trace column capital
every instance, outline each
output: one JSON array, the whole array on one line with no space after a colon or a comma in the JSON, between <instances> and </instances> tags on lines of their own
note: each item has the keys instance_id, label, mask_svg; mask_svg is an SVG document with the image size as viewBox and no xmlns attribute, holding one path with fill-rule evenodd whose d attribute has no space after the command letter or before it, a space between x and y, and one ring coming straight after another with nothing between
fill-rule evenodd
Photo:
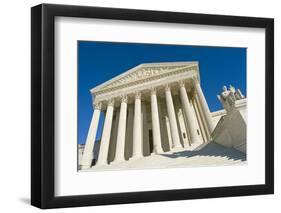
<instances>
[{"instance_id":1,"label":"column capital","mask_svg":"<svg viewBox=\"0 0 281 213\"><path fill-rule=\"evenodd\" d=\"M121 95L121 103L127 103L128 101L128 96L126 95Z\"/></svg>"},{"instance_id":2,"label":"column capital","mask_svg":"<svg viewBox=\"0 0 281 213\"><path fill-rule=\"evenodd\" d=\"M169 84L165 84L164 87L165 87L165 91L170 91L170 85Z\"/></svg>"},{"instance_id":3,"label":"column capital","mask_svg":"<svg viewBox=\"0 0 281 213\"><path fill-rule=\"evenodd\" d=\"M151 87L153 88L150 88L151 95L156 95L157 91L155 87Z\"/></svg>"},{"instance_id":4,"label":"column capital","mask_svg":"<svg viewBox=\"0 0 281 213\"><path fill-rule=\"evenodd\" d=\"M194 84L199 84L199 81L197 77L193 76L192 79Z\"/></svg>"},{"instance_id":5,"label":"column capital","mask_svg":"<svg viewBox=\"0 0 281 213\"><path fill-rule=\"evenodd\" d=\"M180 88L183 87L185 87L185 82L183 80L179 80L178 83Z\"/></svg>"},{"instance_id":6,"label":"column capital","mask_svg":"<svg viewBox=\"0 0 281 213\"><path fill-rule=\"evenodd\" d=\"M111 100L110 98L107 102L107 105L110 106L114 106L115 99L114 101L113 97Z\"/></svg>"},{"instance_id":7,"label":"column capital","mask_svg":"<svg viewBox=\"0 0 281 213\"><path fill-rule=\"evenodd\" d=\"M101 110L102 106L102 102L94 102L93 105L94 109L97 110Z\"/></svg>"},{"instance_id":8,"label":"column capital","mask_svg":"<svg viewBox=\"0 0 281 213\"><path fill-rule=\"evenodd\" d=\"M141 97L141 93L142 92L138 91L134 93L135 97L135 99L140 99Z\"/></svg>"}]
</instances>

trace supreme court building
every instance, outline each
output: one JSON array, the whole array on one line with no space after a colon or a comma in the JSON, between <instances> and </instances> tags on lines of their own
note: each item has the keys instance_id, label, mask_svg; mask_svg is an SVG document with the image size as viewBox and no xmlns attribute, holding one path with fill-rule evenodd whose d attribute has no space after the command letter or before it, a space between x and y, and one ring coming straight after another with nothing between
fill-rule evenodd
<instances>
[{"instance_id":1,"label":"supreme court building","mask_svg":"<svg viewBox=\"0 0 281 213\"><path fill-rule=\"evenodd\" d=\"M192 146L196 147L211 140L211 135L220 117L226 113L222 110L217 112L211 113L200 85L199 65L198 62L172 62L170 63L153 63L141 64L94 88L90 90L92 95L94 109L90 126L87 138L81 159L81 166L82 170L92 167L104 166L121 163L127 161L139 160L148 156L155 155L175 150L181 150ZM105 112L105 117L100 141L96 141L96 136L101 112Z\"/></svg>"}]
</instances>

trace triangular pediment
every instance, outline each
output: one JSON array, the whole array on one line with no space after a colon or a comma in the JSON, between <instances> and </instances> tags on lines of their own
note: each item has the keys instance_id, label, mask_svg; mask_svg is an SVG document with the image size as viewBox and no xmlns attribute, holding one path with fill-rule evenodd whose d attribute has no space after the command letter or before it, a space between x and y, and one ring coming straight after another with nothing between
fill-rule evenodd
<instances>
[{"instance_id":1,"label":"triangular pediment","mask_svg":"<svg viewBox=\"0 0 281 213\"><path fill-rule=\"evenodd\" d=\"M153 77L157 76L161 76L161 75L174 72L180 69L191 68L197 66L198 66L198 62L171 62L167 63L149 63L141 64L127 71L96 87L90 90L93 94L94 93L105 90L110 89L121 86L121 85L128 84L132 82L143 80Z\"/></svg>"}]
</instances>

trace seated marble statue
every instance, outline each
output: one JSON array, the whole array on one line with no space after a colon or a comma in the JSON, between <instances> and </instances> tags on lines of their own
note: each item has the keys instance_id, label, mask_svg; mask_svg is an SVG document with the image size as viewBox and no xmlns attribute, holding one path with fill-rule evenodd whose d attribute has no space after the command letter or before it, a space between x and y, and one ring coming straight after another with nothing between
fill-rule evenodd
<instances>
[{"instance_id":1,"label":"seated marble statue","mask_svg":"<svg viewBox=\"0 0 281 213\"><path fill-rule=\"evenodd\" d=\"M245 98L241 91L238 89L234 89L236 88L231 85L230 85L228 90L226 86L223 86L221 94L217 96L220 101L221 102L223 106L227 111L231 109L232 106L234 106L236 100L244 99Z\"/></svg>"}]
</instances>

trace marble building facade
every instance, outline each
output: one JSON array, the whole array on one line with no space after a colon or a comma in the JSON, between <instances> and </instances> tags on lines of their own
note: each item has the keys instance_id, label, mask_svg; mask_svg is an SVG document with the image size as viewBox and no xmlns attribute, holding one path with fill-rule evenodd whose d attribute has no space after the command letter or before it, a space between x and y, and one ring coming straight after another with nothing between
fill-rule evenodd
<instances>
[{"instance_id":1,"label":"marble building facade","mask_svg":"<svg viewBox=\"0 0 281 213\"><path fill-rule=\"evenodd\" d=\"M210 111L200 84L199 66L198 62L172 62L170 63L155 63L141 64L102 84L90 90L92 95L93 103L93 114L81 161L81 168L86 169L92 167L104 166L144 158L151 155L164 153L173 150L181 150L187 147L194 146L198 146L211 140L211 135L217 123L226 112L224 110L212 113ZM104 112L105 117L103 125L103 129L101 138L99 142L95 142L101 112Z\"/></svg>"}]
</instances>

